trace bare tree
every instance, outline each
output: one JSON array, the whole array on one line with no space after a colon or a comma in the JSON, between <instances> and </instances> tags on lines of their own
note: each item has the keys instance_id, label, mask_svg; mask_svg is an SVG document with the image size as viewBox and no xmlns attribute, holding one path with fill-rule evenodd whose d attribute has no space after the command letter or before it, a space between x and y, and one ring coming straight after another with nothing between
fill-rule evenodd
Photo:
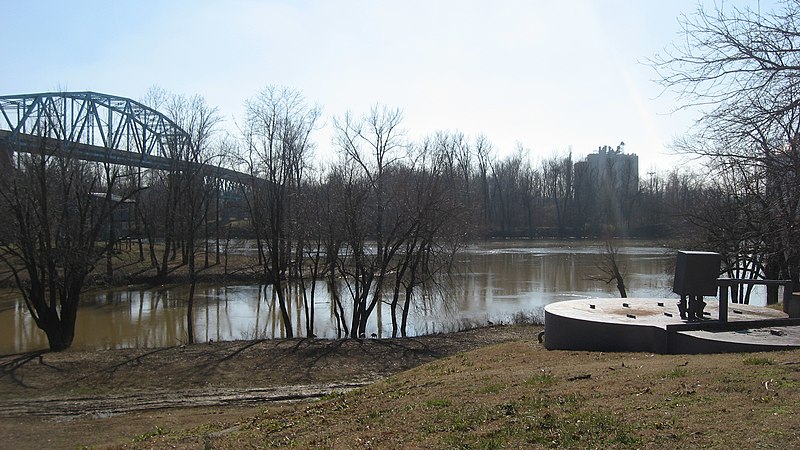
<instances>
[{"instance_id":1,"label":"bare tree","mask_svg":"<svg viewBox=\"0 0 800 450\"><path fill-rule=\"evenodd\" d=\"M359 206L363 197L359 194L366 193L366 188L358 185L357 180L348 166L342 163L332 165L322 186L321 209L317 212L322 214L325 226L321 230L321 236L324 241L326 282L332 297L332 311L337 324L337 337L346 337L350 335L348 322L345 316L344 304L338 288L338 279L341 256L347 257L346 247L349 242L353 240L352 231L353 226L358 223L353 221L354 216L353 212L359 210Z\"/></svg>"},{"instance_id":2,"label":"bare tree","mask_svg":"<svg viewBox=\"0 0 800 450\"><path fill-rule=\"evenodd\" d=\"M487 137L482 134L476 138L473 146L473 150L477 165L477 175L479 180L481 196L481 203L483 212L480 225L483 228L487 228L491 225L490 192L490 188L489 177L495 157L492 146Z\"/></svg>"},{"instance_id":3,"label":"bare tree","mask_svg":"<svg viewBox=\"0 0 800 450\"><path fill-rule=\"evenodd\" d=\"M621 298L627 298L627 293L624 281L624 272L619 254L619 247L612 237L604 238L603 251L599 256L596 266L600 273L599 275L590 276L590 279L604 282L608 284L615 282Z\"/></svg>"},{"instance_id":4,"label":"bare tree","mask_svg":"<svg viewBox=\"0 0 800 450\"><path fill-rule=\"evenodd\" d=\"M186 147L174 153L178 164L178 172L173 174L173 181L177 186L177 190L180 194L177 198L178 214L184 247L183 259L188 265L190 287L187 302L187 337L189 343L194 343L195 339L193 314L194 296L197 280L196 256L199 236L201 227L207 230L208 218L215 189L215 182L212 171L208 169L218 160L212 152L211 145L212 138L221 119L216 108L210 107L200 95L189 98L184 96L172 96L166 107L167 114L184 130L190 135ZM208 257L208 237L206 233L203 245L206 261Z\"/></svg>"},{"instance_id":5,"label":"bare tree","mask_svg":"<svg viewBox=\"0 0 800 450\"><path fill-rule=\"evenodd\" d=\"M292 337L293 333L285 289L293 274L292 259L298 252L302 256L302 242L298 242L299 235L296 228L300 220L297 215L297 204L313 145L310 138L320 114L320 108L308 104L300 92L289 88L269 86L246 102L247 117L244 132L244 140L246 148L245 161L252 177L247 198L251 219L258 241L259 252L265 273L272 284L277 297L286 336Z\"/></svg>"},{"instance_id":6,"label":"bare tree","mask_svg":"<svg viewBox=\"0 0 800 450\"><path fill-rule=\"evenodd\" d=\"M798 204L800 200L800 84L800 35L797 18L800 13L800 2L796 0L781 2L777 10L764 12L721 5L710 12L700 7L695 14L681 19L685 40L652 61L665 88L676 91L688 107L702 107L702 115L694 134L675 144L680 151L706 157L710 173L717 177L733 177L738 181L735 185L726 184L724 195L731 195L742 200L743 214L750 221L746 228L757 233L765 265L765 276L772 278L784 277L792 279L797 287L800 265Z\"/></svg>"},{"instance_id":7,"label":"bare tree","mask_svg":"<svg viewBox=\"0 0 800 450\"><path fill-rule=\"evenodd\" d=\"M303 185L298 200L297 210L298 214L298 241L296 257L300 287L300 294L303 300L303 309L305 316L306 334L309 338L315 336L315 313L316 281L323 277L326 266L326 249L333 244L327 244L333 239L330 219L333 213L329 195L321 177L311 180ZM307 287L307 279L311 281Z\"/></svg>"},{"instance_id":8,"label":"bare tree","mask_svg":"<svg viewBox=\"0 0 800 450\"><path fill-rule=\"evenodd\" d=\"M59 140L41 138L37 152L33 154L17 153L15 167L0 177L0 208L4 212L0 221L0 259L9 269L37 326L45 332L51 351L61 351L71 347L75 334L75 326L81 291L88 275L112 247L99 242L103 232L108 226L113 211L132 194L117 190L122 172L119 168L107 165L77 161L69 156L69 144Z\"/></svg>"},{"instance_id":9,"label":"bare tree","mask_svg":"<svg viewBox=\"0 0 800 450\"><path fill-rule=\"evenodd\" d=\"M573 182L573 167L572 154L571 151L565 156L560 156L555 154L542 162L542 176L544 192L546 198L551 201L556 214L556 221L558 229L558 235L563 238L566 234L566 230L569 220L570 205L572 201L574 189Z\"/></svg>"},{"instance_id":10,"label":"bare tree","mask_svg":"<svg viewBox=\"0 0 800 450\"><path fill-rule=\"evenodd\" d=\"M336 258L336 267L348 289L351 300L349 324L344 324L344 329L349 329L350 337L357 338L366 333L359 328L365 328L369 317L367 313L370 301L377 301L376 296L370 297L379 268L377 256L369 247L369 241L371 237L374 211L370 207L370 185L360 174L353 164L344 164L337 169L338 181L338 208L340 212L338 223L342 234L342 246ZM341 314L340 320L344 321L344 310L340 302L339 307Z\"/></svg>"},{"instance_id":11,"label":"bare tree","mask_svg":"<svg viewBox=\"0 0 800 450\"><path fill-rule=\"evenodd\" d=\"M351 259L348 263L339 266L350 276L345 278L353 281L353 299L351 337L364 336L368 319L381 299L384 278L396 253L402 244L403 238L402 230L407 219L394 211L391 215L387 213L390 193L387 189L387 178L397 162L403 157L406 146L404 132L401 128L402 114L400 110L377 105L358 120L348 112L341 118L334 118L335 142L352 181L351 187L365 186L367 191L351 192L349 215L348 240ZM375 254L367 250L367 236L375 240ZM364 221L365 216L371 219L371 228L354 221Z\"/></svg>"},{"instance_id":12,"label":"bare tree","mask_svg":"<svg viewBox=\"0 0 800 450\"><path fill-rule=\"evenodd\" d=\"M139 171L137 178L139 193L135 200L137 220L147 240L149 257L152 267L156 269L155 279L159 283L166 278L169 272L169 259L175 257L177 244L179 237L179 208L182 192L179 175L182 168L181 160L184 156L186 143L174 141L165 150L170 161L169 170L161 171L157 170ZM162 88L154 86L149 89L142 102L155 109L160 109L167 103L172 95Z\"/></svg>"},{"instance_id":13,"label":"bare tree","mask_svg":"<svg viewBox=\"0 0 800 450\"><path fill-rule=\"evenodd\" d=\"M411 158L412 163L402 168L394 179L395 189L400 192L398 205L402 215L408 218L403 235L402 247L395 266L395 284L391 302L392 336L407 335L408 318L418 290L427 286L441 287L445 291L445 283L440 282L450 271L456 252L474 236L475 218L468 199L459 189L455 189L448 147L439 141L432 145L427 139L421 146L411 149L417 153ZM399 303L402 292L403 302Z\"/></svg>"}]
</instances>

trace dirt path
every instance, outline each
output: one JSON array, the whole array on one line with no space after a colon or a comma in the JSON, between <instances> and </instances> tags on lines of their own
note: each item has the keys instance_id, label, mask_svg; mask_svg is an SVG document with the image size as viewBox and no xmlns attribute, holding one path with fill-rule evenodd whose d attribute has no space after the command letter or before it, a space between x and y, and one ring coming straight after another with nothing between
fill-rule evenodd
<instances>
[{"instance_id":1,"label":"dirt path","mask_svg":"<svg viewBox=\"0 0 800 450\"><path fill-rule=\"evenodd\" d=\"M353 382L351 383L335 383L312 385L298 385L263 388L223 388L176 390L154 389L126 394L108 394L101 396L20 399L4 400L0 408L0 417L40 416L53 418L57 420L68 420L83 416L101 418L141 411L172 408L217 407L240 407L260 405L266 402L303 400L343 392L369 384L369 382Z\"/></svg>"},{"instance_id":2,"label":"dirt path","mask_svg":"<svg viewBox=\"0 0 800 450\"><path fill-rule=\"evenodd\" d=\"M15 448L36 448L45 443L51 448L73 448L77 446L129 441L133 436L148 434L165 427L181 427L233 418L255 408L264 408L272 402L318 397L359 387L381 378L445 356L496 343L522 338L534 339L541 327L523 326L496 326L462 332L405 339L326 340L308 339L222 342L145 350L133 349L92 352L71 351L39 355L11 355L0 357L0 435L6 436Z\"/></svg>"}]
</instances>

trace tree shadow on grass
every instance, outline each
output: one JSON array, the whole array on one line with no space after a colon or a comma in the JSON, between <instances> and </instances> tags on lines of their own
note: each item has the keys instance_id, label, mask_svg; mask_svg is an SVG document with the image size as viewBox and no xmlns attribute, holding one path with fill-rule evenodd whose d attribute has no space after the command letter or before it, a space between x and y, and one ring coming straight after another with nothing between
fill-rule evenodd
<instances>
[{"instance_id":1,"label":"tree shadow on grass","mask_svg":"<svg viewBox=\"0 0 800 450\"><path fill-rule=\"evenodd\" d=\"M0 356L0 359L12 358L0 364L0 377L8 376L14 383L22 387L32 388L17 377L17 370L24 365L33 360L38 358L39 364L57 371L61 371L63 370L44 361L43 355L49 352L49 350L39 350L30 352Z\"/></svg>"}]
</instances>

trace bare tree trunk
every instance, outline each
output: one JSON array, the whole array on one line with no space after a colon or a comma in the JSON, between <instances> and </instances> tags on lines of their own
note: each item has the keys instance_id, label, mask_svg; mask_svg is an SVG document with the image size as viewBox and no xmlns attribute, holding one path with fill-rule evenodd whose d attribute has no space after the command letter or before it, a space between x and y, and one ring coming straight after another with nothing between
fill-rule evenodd
<instances>
[{"instance_id":1,"label":"bare tree trunk","mask_svg":"<svg viewBox=\"0 0 800 450\"><path fill-rule=\"evenodd\" d=\"M590 276L589 278L595 280L602 281L608 284L615 282L621 298L627 298L627 294L623 275L619 263L619 248L611 238L607 238L604 243L604 249L597 266L602 275Z\"/></svg>"},{"instance_id":2,"label":"bare tree trunk","mask_svg":"<svg viewBox=\"0 0 800 450\"><path fill-rule=\"evenodd\" d=\"M187 307L187 339L189 344L195 343L194 321L193 316L194 297L196 285L196 277L194 273L194 269L193 266L190 270L190 287L188 296ZM192 266L195 264L191 263L189 264Z\"/></svg>"}]
</instances>

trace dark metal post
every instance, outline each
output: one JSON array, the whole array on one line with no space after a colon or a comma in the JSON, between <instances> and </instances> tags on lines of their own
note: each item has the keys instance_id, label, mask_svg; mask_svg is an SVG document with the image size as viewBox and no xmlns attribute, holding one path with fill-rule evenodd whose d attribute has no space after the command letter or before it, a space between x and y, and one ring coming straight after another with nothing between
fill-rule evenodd
<instances>
[{"instance_id":1,"label":"dark metal post","mask_svg":"<svg viewBox=\"0 0 800 450\"><path fill-rule=\"evenodd\" d=\"M774 285L767 285L767 305L779 303L778 302L778 285L776 284Z\"/></svg>"},{"instance_id":2,"label":"dark metal post","mask_svg":"<svg viewBox=\"0 0 800 450\"><path fill-rule=\"evenodd\" d=\"M718 280L719 288L719 308L718 306L719 315L718 320L722 323L726 323L728 315L728 292L731 285L728 283L720 279Z\"/></svg>"}]
</instances>

